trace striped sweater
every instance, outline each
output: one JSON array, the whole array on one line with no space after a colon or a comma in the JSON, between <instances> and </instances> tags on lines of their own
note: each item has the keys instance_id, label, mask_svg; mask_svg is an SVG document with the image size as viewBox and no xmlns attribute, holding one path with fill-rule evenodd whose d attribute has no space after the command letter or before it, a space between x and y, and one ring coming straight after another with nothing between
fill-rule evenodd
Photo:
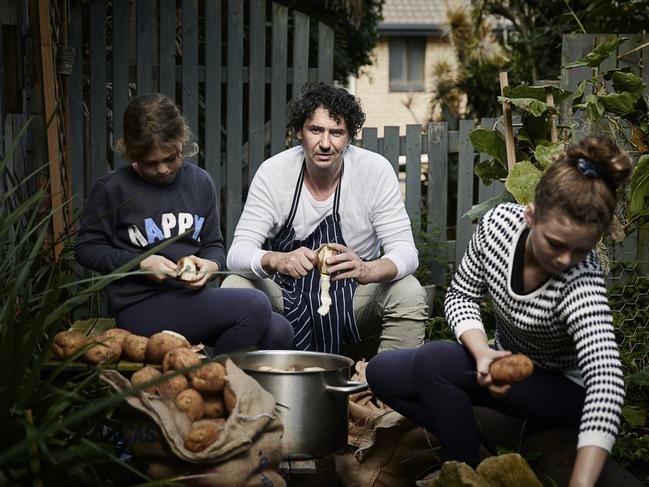
<instances>
[{"instance_id":1,"label":"striped sweater","mask_svg":"<svg viewBox=\"0 0 649 487\"><path fill-rule=\"evenodd\" d=\"M624 382L603 275L595 254L591 251L582 262L552 277L536 290L524 295L519 295L512 291L511 282L513 259L517 242L526 225L523 218L524 206L508 203L498 206L486 214L475 231L445 299L445 312L449 325L457 338L468 329L484 329L480 313L480 302L488 294L492 300L496 318L495 345L498 349L527 354L536 365L547 370L560 371L585 387L585 399L579 432L578 447L594 445L610 451L618 431L624 397Z\"/></svg>"}]
</instances>

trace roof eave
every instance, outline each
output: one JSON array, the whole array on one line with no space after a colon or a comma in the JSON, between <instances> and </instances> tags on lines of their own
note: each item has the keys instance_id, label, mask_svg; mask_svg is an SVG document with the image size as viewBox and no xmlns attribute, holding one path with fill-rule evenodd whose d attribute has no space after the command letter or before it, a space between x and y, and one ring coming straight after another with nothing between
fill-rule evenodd
<instances>
[{"instance_id":1,"label":"roof eave","mask_svg":"<svg viewBox=\"0 0 649 487\"><path fill-rule=\"evenodd\" d=\"M440 37L445 34L441 25L440 24L426 23L417 24L415 23L383 23L379 25L379 31L381 35L388 36L419 36L423 35Z\"/></svg>"}]
</instances>

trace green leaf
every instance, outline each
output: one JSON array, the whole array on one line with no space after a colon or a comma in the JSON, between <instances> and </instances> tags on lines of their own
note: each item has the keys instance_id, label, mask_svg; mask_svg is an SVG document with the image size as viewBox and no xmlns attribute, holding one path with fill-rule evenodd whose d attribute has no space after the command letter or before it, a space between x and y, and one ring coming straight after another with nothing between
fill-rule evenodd
<instances>
[{"instance_id":1,"label":"green leaf","mask_svg":"<svg viewBox=\"0 0 649 487\"><path fill-rule=\"evenodd\" d=\"M589 118L594 121L601 119L605 112L605 108L600 99L597 95L592 94L587 97L586 111Z\"/></svg>"},{"instance_id":2,"label":"green leaf","mask_svg":"<svg viewBox=\"0 0 649 487\"><path fill-rule=\"evenodd\" d=\"M542 175L541 171L529 161L525 160L517 163L513 166L505 182L505 186L509 192L513 195L516 201L521 204L526 204L533 201L535 189Z\"/></svg>"},{"instance_id":3,"label":"green leaf","mask_svg":"<svg viewBox=\"0 0 649 487\"><path fill-rule=\"evenodd\" d=\"M534 156L536 161L541 169L545 170L553 163L555 159L565 148L565 144L561 143L555 144L550 143L548 144L541 144L537 146L534 152Z\"/></svg>"},{"instance_id":4,"label":"green leaf","mask_svg":"<svg viewBox=\"0 0 649 487\"><path fill-rule=\"evenodd\" d=\"M644 410L630 406L623 406L622 410L622 414L626 421L632 426L637 427L641 427L645 425L646 419L646 413Z\"/></svg>"},{"instance_id":5,"label":"green leaf","mask_svg":"<svg viewBox=\"0 0 649 487\"><path fill-rule=\"evenodd\" d=\"M640 97L643 93L646 87L646 85L642 78L631 72L619 71L615 71L612 77L613 87L617 93L628 92L636 97Z\"/></svg>"},{"instance_id":6,"label":"green leaf","mask_svg":"<svg viewBox=\"0 0 649 487\"><path fill-rule=\"evenodd\" d=\"M557 105L570 96L572 92L553 86L546 86L526 85L524 84L512 87L510 86L503 88L503 96L510 98L532 98L546 103L547 97L547 91L552 92L554 104Z\"/></svg>"},{"instance_id":7,"label":"green leaf","mask_svg":"<svg viewBox=\"0 0 649 487\"><path fill-rule=\"evenodd\" d=\"M582 80L578 85L578 86L574 94L573 105L574 109L575 105L581 103L581 99L584 95L587 84L587 80Z\"/></svg>"},{"instance_id":8,"label":"green leaf","mask_svg":"<svg viewBox=\"0 0 649 487\"><path fill-rule=\"evenodd\" d=\"M539 117L546 113L558 114L557 107L551 107L544 102L533 98L510 98L503 96L499 96L498 99L499 103L510 102L513 106L530 113L536 117Z\"/></svg>"},{"instance_id":9,"label":"green leaf","mask_svg":"<svg viewBox=\"0 0 649 487\"><path fill-rule=\"evenodd\" d=\"M630 185L628 213L627 217L630 219L644 211L646 206L645 201L649 196L649 154L645 154L639 158L632 175Z\"/></svg>"},{"instance_id":10,"label":"green leaf","mask_svg":"<svg viewBox=\"0 0 649 487\"><path fill-rule=\"evenodd\" d=\"M615 51L626 39L619 37L602 43L595 47L594 50L589 53L585 56L562 67L565 69L587 66L593 68L599 67L599 65Z\"/></svg>"},{"instance_id":11,"label":"green leaf","mask_svg":"<svg viewBox=\"0 0 649 487\"><path fill-rule=\"evenodd\" d=\"M643 386L649 386L649 367L647 367L642 370L631 375L627 378L629 382L637 384Z\"/></svg>"},{"instance_id":12,"label":"green leaf","mask_svg":"<svg viewBox=\"0 0 649 487\"><path fill-rule=\"evenodd\" d=\"M507 175L507 169L499 160L495 159L488 160L482 161L476 164L474 170L475 175L477 176L487 185L491 184L495 180L505 179Z\"/></svg>"},{"instance_id":13,"label":"green leaf","mask_svg":"<svg viewBox=\"0 0 649 487\"><path fill-rule=\"evenodd\" d=\"M613 93L599 97L600 101L607 111L622 116L632 112L633 112L636 101L639 97L627 92L620 93Z\"/></svg>"},{"instance_id":14,"label":"green leaf","mask_svg":"<svg viewBox=\"0 0 649 487\"><path fill-rule=\"evenodd\" d=\"M469 135L470 140L474 148L478 152L483 152L500 161L503 166L505 165L507 160L505 139L500 131L479 127L472 130Z\"/></svg>"},{"instance_id":15,"label":"green leaf","mask_svg":"<svg viewBox=\"0 0 649 487\"><path fill-rule=\"evenodd\" d=\"M511 193L505 190L500 195L493 197L482 203L474 206L468 211L462 215L462 218L468 218L473 221L479 219L491 209L497 206L502 203L509 202L515 202L515 200Z\"/></svg>"}]
</instances>

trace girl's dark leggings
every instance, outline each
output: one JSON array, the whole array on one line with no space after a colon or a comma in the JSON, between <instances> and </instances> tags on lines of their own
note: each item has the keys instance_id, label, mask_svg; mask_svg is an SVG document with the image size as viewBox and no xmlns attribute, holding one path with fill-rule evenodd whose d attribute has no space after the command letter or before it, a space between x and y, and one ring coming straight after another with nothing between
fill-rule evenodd
<instances>
[{"instance_id":1,"label":"girl's dark leggings","mask_svg":"<svg viewBox=\"0 0 649 487\"><path fill-rule=\"evenodd\" d=\"M207 288L194 292L170 292L162 293L130 306L117 314L116 320L117 326L138 335L149 336L163 330L170 330L182 334L193 344L201 343L213 347L217 353L225 353L253 347L263 349L292 349L294 333L290 322L284 317L272 311L270 301L264 293L255 289L234 289Z\"/></svg>"},{"instance_id":2,"label":"girl's dark leggings","mask_svg":"<svg viewBox=\"0 0 649 487\"><path fill-rule=\"evenodd\" d=\"M584 389L559 372L552 372L536 367L534 373L522 382L513 385L506 395L500 398L493 397L486 388L477 385L475 361L467 350L458 343L443 341L427 342L419 348L383 351L370 360L366 370L366 375L370 388L378 398L401 414L422 426L437 437L447 456L451 459L474 465L479 462L480 441L471 406L487 407L515 417L527 419L532 424L551 426L575 426L579 424L584 400Z\"/></svg>"}]
</instances>

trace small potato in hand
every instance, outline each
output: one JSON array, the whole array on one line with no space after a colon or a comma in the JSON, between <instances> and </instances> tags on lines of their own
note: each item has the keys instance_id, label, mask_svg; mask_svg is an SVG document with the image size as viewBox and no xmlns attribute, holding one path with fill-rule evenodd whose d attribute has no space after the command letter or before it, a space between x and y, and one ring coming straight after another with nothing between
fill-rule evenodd
<instances>
[{"instance_id":1,"label":"small potato in hand","mask_svg":"<svg viewBox=\"0 0 649 487\"><path fill-rule=\"evenodd\" d=\"M494 384L499 385L512 384L520 381L531 375L534 369L533 363L525 354L514 354L494 360L491 364L489 371Z\"/></svg>"}]
</instances>

